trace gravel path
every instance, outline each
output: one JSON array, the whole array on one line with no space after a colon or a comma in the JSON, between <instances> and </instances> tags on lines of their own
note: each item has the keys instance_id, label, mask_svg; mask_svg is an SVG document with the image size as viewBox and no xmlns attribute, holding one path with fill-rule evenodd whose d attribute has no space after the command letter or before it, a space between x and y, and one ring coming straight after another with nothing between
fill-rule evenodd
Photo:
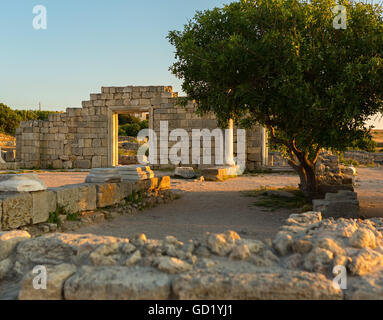
<instances>
[{"instance_id":1,"label":"gravel path","mask_svg":"<svg viewBox=\"0 0 383 320\"><path fill-rule=\"evenodd\" d=\"M112 221L107 221L103 223L82 228L76 232L81 233L91 233L114 236L131 237L138 233L144 233L151 238L162 238L166 235L172 234L181 240L185 240L202 235L206 232L220 232L231 229L246 237L259 239L272 238L291 211L283 210L271 212L252 206L255 198L243 197L240 191L253 190L263 186L276 186L297 185L299 180L297 176L289 174L267 174L254 176L247 175L221 182L207 182L201 183L188 180L172 179L172 187L177 193L181 194L181 198L168 204L149 209L136 216L121 216ZM383 168L358 168L357 185L356 189L361 206L360 214L366 217L383 216ZM39 174L40 178L46 182L49 187L53 187L84 182L87 172L44 172Z\"/></svg>"},{"instance_id":2,"label":"gravel path","mask_svg":"<svg viewBox=\"0 0 383 320\"><path fill-rule=\"evenodd\" d=\"M171 234L184 241L199 236L203 235L207 232L223 232L230 229L236 231L242 236L259 239L272 238L291 212L287 210L269 212L253 206L254 198L244 197L240 191L253 190L265 185L274 186L296 185L299 177L292 175L275 174L261 176L243 176L223 182L198 182L176 179L172 179L172 187L177 193L181 194L181 198L170 203L146 210L138 215L132 216L120 216L113 220L79 229L75 233L90 233L121 237L132 237L137 233L144 233L150 238L159 239Z\"/></svg>"}]
</instances>

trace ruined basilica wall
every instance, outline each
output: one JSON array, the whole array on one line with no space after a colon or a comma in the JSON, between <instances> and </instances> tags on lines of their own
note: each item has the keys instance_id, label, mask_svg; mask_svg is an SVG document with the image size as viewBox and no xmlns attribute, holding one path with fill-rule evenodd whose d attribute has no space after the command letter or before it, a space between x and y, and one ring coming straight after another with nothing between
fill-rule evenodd
<instances>
[{"instance_id":1,"label":"ruined basilica wall","mask_svg":"<svg viewBox=\"0 0 383 320\"><path fill-rule=\"evenodd\" d=\"M21 168L45 168L66 169L77 168L84 169L113 166L113 148L117 147L112 143L117 137L117 129L113 121L115 114L123 112L149 112L149 126L154 129L158 137L158 148L160 144L160 121L168 121L169 132L174 129L183 128L191 135L192 129L216 129L217 125L214 115L208 115L201 118L195 112L196 107L191 101L186 108L177 105L178 94L174 92L171 86L129 86L125 87L103 87L100 94L90 94L90 101L82 101L82 108L67 108L66 112L50 115L47 121L30 121L22 122L16 133L16 160ZM261 167L264 162L264 148L265 134L262 126L246 131L246 149L247 169L251 170ZM191 164L192 147L190 138L190 153L189 164ZM212 139L212 157L214 160L214 139ZM234 152L236 152L236 136L234 136ZM201 142L201 159L206 150L203 150ZM169 142L169 149L177 142ZM169 167L169 165L159 165L156 167ZM158 163L160 163L160 154L158 150Z\"/></svg>"}]
</instances>

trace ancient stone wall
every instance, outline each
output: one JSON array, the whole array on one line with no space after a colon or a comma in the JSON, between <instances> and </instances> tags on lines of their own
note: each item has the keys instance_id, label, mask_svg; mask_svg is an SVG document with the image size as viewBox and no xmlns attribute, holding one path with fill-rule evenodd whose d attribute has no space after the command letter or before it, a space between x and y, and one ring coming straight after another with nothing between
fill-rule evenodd
<instances>
[{"instance_id":1,"label":"ancient stone wall","mask_svg":"<svg viewBox=\"0 0 383 320\"><path fill-rule=\"evenodd\" d=\"M22 122L16 133L16 160L21 168L49 168L62 169L79 168L86 169L100 167L112 167L118 163L118 152L116 146L118 142L118 113L132 113L149 112L149 125L158 135L158 141L160 141L159 135L160 121L168 121L168 129L184 128L188 133L191 141L191 129L207 129L211 130L217 128L216 120L213 115L201 117L195 114L195 106L191 101L186 108L177 105L178 94L174 92L172 87L160 86L147 86L143 87L130 86L126 87L103 87L100 94L90 94L90 101L82 101L82 108L67 108L65 113L50 114L47 121L32 121ZM247 140L246 151L247 168L251 170L264 165L265 145L265 130L259 126L251 130L247 130ZM188 165L192 163L190 142L190 156ZM212 144L212 154L214 157L214 138ZM236 140L234 136L234 151L236 151ZM170 148L176 142L168 142ZM201 149L201 158L206 150ZM161 164L158 158L159 166L170 166ZM211 165L215 165L214 161Z\"/></svg>"},{"instance_id":2,"label":"ancient stone wall","mask_svg":"<svg viewBox=\"0 0 383 320\"><path fill-rule=\"evenodd\" d=\"M212 300L233 299L244 300L275 299L344 300L383 299L383 235L383 219L377 218L362 220L344 219L323 219L320 212L308 212L300 214L291 214L272 241L266 240L243 239L235 231L228 231L221 234L208 233L205 237L197 238L184 243L170 235L162 239L149 239L142 233L131 239L85 234L54 233L33 238L27 231L0 232L0 298L17 299L117 300L130 300L151 299ZM33 285L36 274L32 272L36 265L46 266L49 277L46 290L36 290ZM342 277L334 278L336 273Z\"/></svg>"}]
</instances>

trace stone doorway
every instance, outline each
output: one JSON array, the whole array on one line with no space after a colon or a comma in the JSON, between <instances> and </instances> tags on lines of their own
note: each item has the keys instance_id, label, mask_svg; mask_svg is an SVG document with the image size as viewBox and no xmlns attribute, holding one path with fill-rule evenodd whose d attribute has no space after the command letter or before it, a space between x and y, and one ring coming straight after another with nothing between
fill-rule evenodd
<instances>
[{"instance_id":1,"label":"stone doorway","mask_svg":"<svg viewBox=\"0 0 383 320\"><path fill-rule=\"evenodd\" d=\"M115 167L121 165L125 165L129 163L120 163L119 158L121 151L119 147L121 144L119 138L121 136L119 133L119 115L130 115L138 118L145 119L149 120L149 128L153 129L153 118L149 115L153 114L153 107L135 107L137 108L122 106L117 107L110 107L108 112L109 132L109 138L108 159L110 167ZM130 143L127 140L126 143ZM128 164L133 164L132 162ZM135 162L138 163L138 161Z\"/></svg>"}]
</instances>

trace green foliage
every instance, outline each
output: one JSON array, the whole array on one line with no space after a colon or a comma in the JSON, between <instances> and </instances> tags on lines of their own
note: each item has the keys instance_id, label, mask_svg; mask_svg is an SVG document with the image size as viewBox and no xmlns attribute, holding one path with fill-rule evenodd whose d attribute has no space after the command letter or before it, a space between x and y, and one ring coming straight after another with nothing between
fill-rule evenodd
<instances>
[{"instance_id":1,"label":"green foliage","mask_svg":"<svg viewBox=\"0 0 383 320\"><path fill-rule=\"evenodd\" d=\"M51 113L57 113L52 111L24 110L13 110L9 107L1 103L0 104L0 132L5 133L10 135L14 135L16 130L20 125L20 121L37 120L46 120Z\"/></svg>"},{"instance_id":2,"label":"green foliage","mask_svg":"<svg viewBox=\"0 0 383 320\"><path fill-rule=\"evenodd\" d=\"M140 121L140 119L130 114L119 114L118 117L119 125L130 124L135 123L139 123Z\"/></svg>"},{"instance_id":3,"label":"green foliage","mask_svg":"<svg viewBox=\"0 0 383 320\"><path fill-rule=\"evenodd\" d=\"M60 206L57 206L56 210L53 212L49 213L49 217L47 222L50 223L54 223L58 225L60 227L62 223L60 219L60 215L66 215L66 211L64 207Z\"/></svg>"},{"instance_id":4,"label":"green foliage","mask_svg":"<svg viewBox=\"0 0 383 320\"><path fill-rule=\"evenodd\" d=\"M62 224L60 217L61 215L65 215L67 221L80 221L80 215L78 212L74 213L71 213L67 211L65 207L61 206L57 206L56 210L53 212L52 212L49 214L48 223L54 223L58 225L60 227Z\"/></svg>"},{"instance_id":5,"label":"green foliage","mask_svg":"<svg viewBox=\"0 0 383 320\"><path fill-rule=\"evenodd\" d=\"M82 220L80 219L80 215L77 211L76 213L66 213L66 220L69 221L78 221Z\"/></svg>"},{"instance_id":6,"label":"green foliage","mask_svg":"<svg viewBox=\"0 0 383 320\"><path fill-rule=\"evenodd\" d=\"M140 125L138 123L135 123L131 124L125 124L119 127L119 134L123 135L124 136L136 137L141 129Z\"/></svg>"},{"instance_id":7,"label":"green foliage","mask_svg":"<svg viewBox=\"0 0 383 320\"><path fill-rule=\"evenodd\" d=\"M138 135L139 131L148 128L148 120L144 120L142 121L138 118L128 114L120 114L119 117L119 131L118 131L120 136L126 136L135 137Z\"/></svg>"},{"instance_id":8,"label":"green foliage","mask_svg":"<svg viewBox=\"0 0 383 320\"><path fill-rule=\"evenodd\" d=\"M297 0L242 0L222 7L197 13L182 31L171 31L168 37L175 50L176 61L171 67L171 71L183 81L182 87L188 98L198 101L198 113L214 112L221 124L225 124L231 118L247 126L258 124L268 127L275 143L285 147L292 167L300 173L302 190L306 190L309 197L316 191L315 167L318 153L322 149L344 150L354 144L369 138L369 131L364 124L371 116L383 111L383 24L381 7L355 2L328 0L301 1ZM333 26L334 15L331 10L337 3L347 7L347 30L336 30Z\"/></svg>"},{"instance_id":9,"label":"green foliage","mask_svg":"<svg viewBox=\"0 0 383 320\"><path fill-rule=\"evenodd\" d=\"M126 199L126 204L140 204L143 200L143 194L144 193L140 192L133 191Z\"/></svg>"},{"instance_id":10,"label":"green foliage","mask_svg":"<svg viewBox=\"0 0 383 320\"><path fill-rule=\"evenodd\" d=\"M14 135L17 127L18 127L20 123L20 119L17 114L17 113L7 106L3 104L0 103L0 131L7 134Z\"/></svg>"}]
</instances>

